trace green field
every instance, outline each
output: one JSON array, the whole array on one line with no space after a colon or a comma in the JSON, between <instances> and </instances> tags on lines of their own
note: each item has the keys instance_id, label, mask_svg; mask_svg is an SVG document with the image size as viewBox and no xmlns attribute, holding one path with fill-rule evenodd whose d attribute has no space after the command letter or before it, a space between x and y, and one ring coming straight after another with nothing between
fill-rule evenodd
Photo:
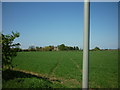
<instances>
[{"instance_id":1,"label":"green field","mask_svg":"<svg viewBox=\"0 0 120 90\"><path fill-rule=\"evenodd\" d=\"M56 87L75 88L81 88L82 86L82 51L46 51L41 52L19 52L17 57L14 58L13 63L15 66L16 64L15 68L18 69L32 72L40 74L44 77L53 78L57 79L57 80L53 82L49 82L49 80L39 79L35 77L31 77L29 76L16 78L8 80L7 81L3 80L3 87L7 88L15 86L12 84L17 82L16 88L17 87L29 87L31 84L32 81L33 88L36 87L51 87L55 88ZM89 87L92 88L117 88L118 86L118 52L116 51L91 51L90 53L90 57L89 82ZM22 81L22 82L20 81L21 79Z\"/></svg>"}]
</instances>

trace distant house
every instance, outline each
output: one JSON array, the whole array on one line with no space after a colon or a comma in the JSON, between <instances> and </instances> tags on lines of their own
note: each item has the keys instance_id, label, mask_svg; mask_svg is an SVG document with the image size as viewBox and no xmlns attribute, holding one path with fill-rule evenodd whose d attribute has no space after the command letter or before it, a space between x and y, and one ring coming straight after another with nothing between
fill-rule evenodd
<instances>
[{"instance_id":1,"label":"distant house","mask_svg":"<svg viewBox=\"0 0 120 90\"><path fill-rule=\"evenodd\" d=\"M58 47L54 47L54 51L58 51L59 50Z\"/></svg>"}]
</instances>

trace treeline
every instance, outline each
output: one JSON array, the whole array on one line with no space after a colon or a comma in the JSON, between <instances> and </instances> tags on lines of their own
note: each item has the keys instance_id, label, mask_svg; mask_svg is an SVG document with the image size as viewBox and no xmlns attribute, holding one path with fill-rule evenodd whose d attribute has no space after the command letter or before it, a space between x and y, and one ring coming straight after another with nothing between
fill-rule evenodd
<instances>
[{"instance_id":1,"label":"treeline","mask_svg":"<svg viewBox=\"0 0 120 90\"><path fill-rule=\"evenodd\" d=\"M15 50L19 52L24 51L79 51L77 50L82 51L84 50L82 49L81 49L77 46L71 47L73 46L67 46L63 44L56 46L50 46L52 45L43 47L34 46L30 46L28 47L30 48L26 49L15 48ZM101 49L98 47L96 47L90 50L91 51L105 51L116 50L118 49Z\"/></svg>"},{"instance_id":2,"label":"treeline","mask_svg":"<svg viewBox=\"0 0 120 90\"><path fill-rule=\"evenodd\" d=\"M76 46L72 47L73 46L67 46L63 44L56 46L50 46L52 45L43 47L33 46L29 46L29 48L27 49L23 49L17 48L19 52L22 51L68 51L73 50L71 51L75 50L74 51L78 50L82 50L78 48L80 47Z\"/></svg>"},{"instance_id":3,"label":"treeline","mask_svg":"<svg viewBox=\"0 0 120 90\"><path fill-rule=\"evenodd\" d=\"M58 44L58 49L62 51L67 50L80 50L78 46L73 46L75 47L70 46L66 46L63 44L59 45Z\"/></svg>"},{"instance_id":4,"label":"treeline","mask_svg":"<svg viewBox=\"0 0 120 90\"><path fill-rule=\"evenodd\" d=\"M25 51L79 51L77 50L82 51L84 50L82 49L81 49L77 46L72 46L74 47L70 46L66 46L63 44L56 46L50 46L52 45L43 47L33 46L29 46L29 48L27 49L13 48L16 49L14 50L18 52ZM100 49L99 47L95 47L95 48L89 50L92 51L109 51L118 50L116 49Z\"/></svg>"}]
</instances>

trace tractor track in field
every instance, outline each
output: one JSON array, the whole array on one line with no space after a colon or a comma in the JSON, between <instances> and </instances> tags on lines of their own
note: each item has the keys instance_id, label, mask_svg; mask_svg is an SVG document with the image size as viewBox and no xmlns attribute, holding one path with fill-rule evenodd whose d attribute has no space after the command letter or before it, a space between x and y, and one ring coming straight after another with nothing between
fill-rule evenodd
<instances>
[{"instance_id":1,"label":"tractor track in field","mask_svg":"<svg viewBox=\"0 0 120 90\"><path fill-rule=\"evenodd\" d=\"M82 71L78 64L77 65L77 61L76 63L73 59L70 59L74 64L81 73L82 73Z\"/></svg>"},{"instance_id":2,"label":"tractor track in field","mask_svg":"<svg viewBox=\"0 0 120 90\"><path fill-rule=\"evenodd\" d=\"M77 65L77 61L76 63L72 58L70 60L72 61L78 70L82 73L82 71L78 64ZM74 79L74 82L77 82L75 83L81 86L81 83L76 79Z\"/></svg>"},{"instance_id":3,"label":"tractor track in field","mask_svg":"<svg viewBox=\"0 0 120 90\"><path fill-rule=\"evenodd\" d=\"M50 76L54 76L54 73L58 67L60 63L60 60L58 60L56 64L51 70L49 74Z\"/></svg>"}]
</instances>

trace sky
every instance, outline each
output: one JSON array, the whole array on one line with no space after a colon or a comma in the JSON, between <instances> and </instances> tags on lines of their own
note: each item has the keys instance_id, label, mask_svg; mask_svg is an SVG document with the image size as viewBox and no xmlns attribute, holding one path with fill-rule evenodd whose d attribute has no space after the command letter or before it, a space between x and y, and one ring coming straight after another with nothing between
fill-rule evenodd
<instances>
[{"instance_id":1,"label":"sky","mask_svg":"<svg viewBox=\"0 0 120 90\"><path fill-rule=\"evenodd\" d=\"M45 46L52 45L56 46L62 44L64 44L68 46L78 46L83 49L83 44L84 18L84 3L82 2L31 2L4 2L2 4L2 30L3 34L11 34L12 31L21 33L19 38L18 38L14 41L15 43L19 42L21 44L21 48L26 49L30 46L32 45L37 46ZM93 48L97 46L103 49L114 49L118 48L118 6L117 2L92 2L90 5L90 48Z\"/></svg>"}]
</instances>

